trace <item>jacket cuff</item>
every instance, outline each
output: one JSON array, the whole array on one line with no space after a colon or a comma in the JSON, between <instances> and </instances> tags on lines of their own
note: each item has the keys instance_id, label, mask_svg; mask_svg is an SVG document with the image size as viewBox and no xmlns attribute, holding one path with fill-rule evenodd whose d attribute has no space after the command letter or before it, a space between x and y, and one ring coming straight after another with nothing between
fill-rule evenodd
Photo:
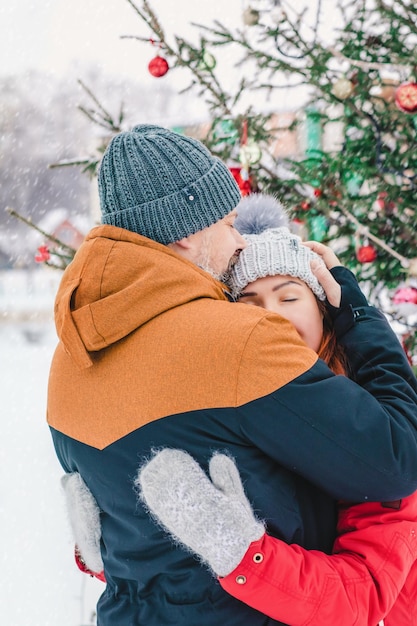
<instances>
[{"instance_id":1,"label":"jacket cuff","mask_svg":"<svg viewBox=\"0 0 417 626\"><path fill-rule=\"evenodd\" d=\"M354 307L351 305L349 305L341 309L339 313L335 318L333 323L336 336L339 339L351 329L358 322L364 320L367 316L367 309L371 307Z\"/></svg>"}]
</instances>

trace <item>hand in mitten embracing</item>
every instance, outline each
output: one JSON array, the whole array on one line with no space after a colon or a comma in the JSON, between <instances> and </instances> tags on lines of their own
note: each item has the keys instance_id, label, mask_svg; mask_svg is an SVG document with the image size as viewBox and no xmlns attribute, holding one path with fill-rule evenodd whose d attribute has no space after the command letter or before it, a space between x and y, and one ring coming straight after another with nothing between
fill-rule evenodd
<instances>
[{"instance_id":1,"label":"hand in mitten embracing","mask_svg":"<svg viewBox=\"0 0 417 626\"><path fill-rule=\"evenodd\" d=\"M216 454L212 457L209 467L211 481L196 461L185 451L174 449L163 449L141 467L135 480L141 499L154 517L173 537L197 555L219 576L226 576L238 565L252 542L261 538L265 531L263 523L256 518L244 492L238 471L232 459L223 454Z\"/></svg>"},{"instance_id":2,"label":"hand in mitten embracing","mask_svg":"<svg viewBox=\"0 0 417 626\"><path fill-rule=\"evenodd\" d=\"M74 472L62 476L61 483L64 491L70 525L72 530L75 543L75 557L78 567L82 570L104 581L103 566L100 550L101 529L100 516L100 510L94 497L78 472Z\"/></svg>"}]
</instances>

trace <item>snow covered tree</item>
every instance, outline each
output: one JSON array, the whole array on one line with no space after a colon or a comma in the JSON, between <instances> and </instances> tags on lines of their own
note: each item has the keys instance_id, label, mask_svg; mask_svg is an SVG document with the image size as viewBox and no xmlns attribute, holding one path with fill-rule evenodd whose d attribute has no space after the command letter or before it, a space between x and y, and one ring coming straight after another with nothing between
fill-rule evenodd
<instances>
[{"instance_id":1,"label":"snow covered tree","mask_svg":"<svg viewBox=\"0 0 417 626\"><path fill-rule=\"evenodd\" d=\"M402 322L401 328L409 353L416 354L417 282L417 8L412 0L339 0L335 2L296 0L248 0L242 15L236 17L237 26L233 30L216 21L211 25L195 25L199 35L198 44L188 41L179 35L167 36L159 18L149 0L127 0L147 28L145 35L133 36L141 42L156 44L158 51L148 70L159 78L169 71L185 67L191 76L187 94L206 98L211 118L208 131L203 140L211 150L229 163L244 193L251 190L276 194L285 203L304 236L332 244L341 258L367 286L372 300ZM282 89L294 89L294 115L286 126L277 123L273 104L279 105ZM294 154L282 156L274 147L284 132L296 133L299 149ZM233 58L237 77L234 85L224 85L220 63ZM331 6L334 25L331 35L322 35Z\"/></svg>"}]
</instances>

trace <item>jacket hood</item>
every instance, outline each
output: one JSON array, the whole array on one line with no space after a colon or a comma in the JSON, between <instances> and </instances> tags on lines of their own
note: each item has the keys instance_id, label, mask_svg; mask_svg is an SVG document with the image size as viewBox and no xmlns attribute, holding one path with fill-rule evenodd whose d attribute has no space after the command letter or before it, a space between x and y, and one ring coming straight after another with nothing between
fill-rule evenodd
<instances>
[{"instance_id":1,"label":"jacket hood","mask_svg":"<svg viewBox=\"0 0 417 626\"><path fill-rule=\"evenodd\" d=\"M104 225L92 228L70 264L65 271L55 300L55 322L58 336L67 354L82 368L93 366L93 353L103 349L122 339L154 318L168 310L199 298L227 300L224 285L192 263L178 255L169 248L137 234L117 227Z\"/></svg>"}]
</instances>

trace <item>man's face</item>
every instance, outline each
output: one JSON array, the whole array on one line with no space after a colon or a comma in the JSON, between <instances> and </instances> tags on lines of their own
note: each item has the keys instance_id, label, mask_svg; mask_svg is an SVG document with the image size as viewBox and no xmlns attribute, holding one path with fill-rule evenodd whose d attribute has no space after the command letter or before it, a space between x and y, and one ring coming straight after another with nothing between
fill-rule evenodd
<instances>
[{"instance_id":1,"label":"man's face","mask_svg":"<svg viewBox=\"0 0 417 626\"><path fill-rule=\"evenodd\" d=\"M231 262L233 263L240 251L246 247L247 243L240 234L234 227L234 223L238 213L234 210L225 217L214 224L190 236L190 239L193 238L196 251L196 257L194 262L200 267L217 278L221 278L226 272Z\"/></svg>"}]
</instances>

